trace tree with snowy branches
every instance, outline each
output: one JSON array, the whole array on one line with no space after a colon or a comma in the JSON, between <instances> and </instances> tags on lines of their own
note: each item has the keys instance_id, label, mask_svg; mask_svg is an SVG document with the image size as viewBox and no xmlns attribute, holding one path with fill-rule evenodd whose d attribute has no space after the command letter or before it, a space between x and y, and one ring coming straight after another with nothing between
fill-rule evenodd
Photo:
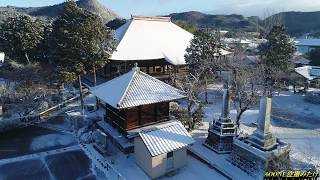
<instances>
[{"instance_id":1,"label":"tree with snowy branches","mask_svg":"<svg viewBox=\"0 0 320 180\"><path fill-rule=\"evenodd\" d=\"M53 26L50 44L52 54L53 62L56 66L61 82L71 82L77 79L79 82L81 105L83 109L84 104L83 99L83 94L81 86L81 76L89 72L93 72L96 78L96 69L104 66L108 61L110 55L114 49L113 37L111 32L108 28L104 26L100 17L78 7L74 1L66 1L63 14L56 19L53 23Z\"/></svg>"},{"instance_id":2,"label":"tree with snowy branches","mask_svg":"<svg viewBox=\"0 0 320 180\"><path fill-rule=\"evenodd\" d=\"M44 31L45 25L42 21L38 20L33 20L30 16L24 15L14 17L10 17L6 20L0 25L0 48L12 59L19 63L27 64L31 64L34 60L31 55L35 55L37 50L37 46L41 43L44 37Z\"/></svg>"},{"instance_id":3,"label":"tree with snowy branches","mask_svg":"<svg viewBox=\"0 0 320 180\"><path fill-rule=\"evenodd\" d=\"M267 42L259 46L260 53L262 60L262 64L264 65L265 81L266 93L271 94L274 88L275 88L279 85L284 73L287 73L293 68L292 63L292 59L296 50L293 40L290 37L286 32L286 28L282 25L275 25L270 31L268 35L266 36Z\"/></svg>"},{"instance_id":4,"label":"tree with snowy branches","mask_svg":"<svg viewBox=\"0 0 320 180\"><path fill-rule=\"evenodd\" d=\"M212 32L199 30L194 34L194 37L191 42L190 46L186 49L186 53L185 58L189 66L189 71L192 76L198 76L201 80L202 84L204 84L205 92L205 100L208 104L207 95L207 80L213 77L216 71L220 68L219 59L221 55L221 49L223 46L221 39L220 33L216 31Z\"/></svg>"}]
</instances>

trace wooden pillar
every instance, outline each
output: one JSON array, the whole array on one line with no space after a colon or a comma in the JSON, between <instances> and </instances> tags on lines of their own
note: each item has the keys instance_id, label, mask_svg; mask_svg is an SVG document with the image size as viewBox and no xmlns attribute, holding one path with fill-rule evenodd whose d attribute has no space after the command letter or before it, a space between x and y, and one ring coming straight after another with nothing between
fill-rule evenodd
<instances>
[{"instance_id":1,"label":"wooden pillar","mask_svg":"<svg viewBox=\"0 0 320 180\"><path fill-rule=\"evenodd\" d=\"M142 125L141 124L141 119L142 113L141 106L138 106L138 126Z\"/></svg>"},{"instance_id":2,"label":"wooden pillar","mask_svg":"<svg viewBox=\"0 0 320 180\"><path fill-rule=\"evenodd\" d=\"M158 104L155 104L154 107L154 118L155 122L158 121L157 116L158 118L157 114Z\"/></svg>"},{"instance_id":3,"label":"wooden pillar","mask_svg":"<svg viewBox=\"0 0 320 180\"><path fill-rule=\"evenodd\" d=\"M113 64L110 64L109 69L109 78L112 79L113 78L112 75L113 74L112 71Z\"/></svg>"}]
</instances>

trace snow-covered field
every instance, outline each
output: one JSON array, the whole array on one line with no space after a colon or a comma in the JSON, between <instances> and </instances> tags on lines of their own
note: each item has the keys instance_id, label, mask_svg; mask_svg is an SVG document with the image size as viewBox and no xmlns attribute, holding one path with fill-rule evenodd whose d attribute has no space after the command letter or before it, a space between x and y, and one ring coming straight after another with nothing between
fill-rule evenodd
<instances>
[{"instance_id":1,"label":"snow-covered field","mask_svg":"<svg viewBox=\"0 0 320 180\"><path fill-rule=\"evenodd\" d=\"M271 126L270 130L279 138L288 143L291 144L291 154L290 156L293 162L300 162L314 165L320 170L320 105L312 104L304 101L304 96L299 94L294 94L290 92L282 92L278 95L273 97L273 102ZM209 94L211 104L206 105L206 116L202 128L206 129L208 126L208 122L212 121L213 117L217 117L220 115L221 111L222 98L221 89L214 87ZM256 123L257 121L259 111L257 106L256 108L246 111L241 118L241 129L246 133L250 134L257 128L251 123ZM236 110L233 108L230 113L234 120L236 116ZM203 137L207 135L205 130L198 130L197 133L202 133Z\"/></svg>"},{"instance_id":2,"label":"snow-covered field","mask_svg":"<svg viewBox=\"0 0 320 180\"><path fill-rule=\"evenodd\" d=\"M38 127L31 127L27 130L18 131L6 134L6 136L0 136L0 179L77 179L104 179L115 176L102 171L95 157L84 153L71 133L73 129L71 123L60 119L56 119L41 125L42 128ZM320 130L320 106L308 103L303 100L303 96L285 92L273 98L273 110L271 126L271 131L278 137L284 141L290 143L292 148L291 155L291 159L296 163L311 163L318 168L320 167ZM216 164L222 164L226 171L237 175L234 179L249 179L246 174L226 161L226 155L215 156L209 149L205 148L202 144L207 135L207 130L212 119L219 116L221 111L222 92L215 87L211 87L209 94L210 103L206 107L206 115L201 126L192 133L197 142L192 147L211 159ZM188 155L188 162L186 166L175 173L161 178L165 180L170 179L178 180L205 179L227 179L217 171L208 167L208 166L193 157ZM126 179L150 179L135 163L133 154L125 155L115 148L112 148L112 155L102 158ZM241 129L248 134L252 133L256 128L253 123L257 122L258 112L258 106L256 108L246 111L242 117ZM85 111L85 118L89 120L103 117L103 110L92 113ZM94 104L95 100L93 96L88 96L85 100L86 104ZM79 112L79 102L68 105L75 111ZM235 118L236 112L233 108L230 115Z\"/></svg>"},{"instance_id":3,"label":"snow-covered field","mask_svg":"<svg viewBox=\"0 0 320 180\"><path fill-rule=\"evenodd\" d=\"M33 126L29 126L31 127L20 129L16 129L9 131L4 134L1 134L0 139L0 159L9 158L23 155L30 154L62 148L70 146L77 144L76 143L75 139L70 135L51 130L44 128L37 127Z\"/></svg>"},{"instance_id":4,"label":"snow-covered field","mask_svg":"<svg viewBox=\"0 0 320 180\"><path fill-rule=\"evenodd\" d=\"M193 180L197 179L206 180L213 180L211 179L219 180L223 180L228 179L223 176L215 170L210 168L205 164L201 162L193 157L188 155L188 161L185 167L170 175L159 178L162 180ZM133 154L125 155L116 148L112 148L112 156L106 158L108 162L112 162L112 166L116 169L127 179L147 180L150 179L143 171L135 162Z\"/></svg>"},{"instance_id":5,"label":"snow-covered field","mask_svg":"<svg viewBox=\"0 0 320 180\"><path fill-rule=\"evenodd\" d=\"M106 179L103 173L102 173L92 165L91 160L85 155L83 151L79 150L70 151L62 152L57 154L40 156L40 157L33 158L22 160L18 160L14 162L6 163L0 163L0 180L21 179L35 180L42 179L46 179L50 180L59 179L66 179L70 180L83 179Z\"/></svg>"},{"instance_id":6,"label":"snow-covered field","mask_svg":"<svg viewBox=\"0 0 320 180\"><path fill-rule=\"evenodd\" d=\"M61 179L75 180L80 179L100 179L102 180L107 179L106 173L102 172L100 167L99 169L96 163L83 151L72 134L60 132L41 127L31 126L29 128L17 129L8 132L4 135L0 136L0 179L5 180L26 179L31 180L46 179L50 180Z\"/></svg>"}]
</instances>

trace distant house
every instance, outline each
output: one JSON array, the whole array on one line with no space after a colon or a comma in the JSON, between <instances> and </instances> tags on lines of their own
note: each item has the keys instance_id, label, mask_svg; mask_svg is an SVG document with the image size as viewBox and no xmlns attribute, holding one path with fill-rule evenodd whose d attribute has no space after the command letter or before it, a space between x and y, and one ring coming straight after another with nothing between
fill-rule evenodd
<instances>
[{"instance_id":1,"label":"distant house","mask_svg":"<svg viewBox=\"0 0 320 180\"><path fill-rule=\"evenodd\" d=\"M180 99L185 98L184 92L177 89L143 72L138 67L134 67L131 71L100 85L96 86L89 91L98 98L105 107L106 111L105 117L105 121L119 130L122 134L127 135L134 134L136 133L135 129L163 122L170 121L171 119L169 115L169 102Z\"/></svg>"},{"instance_id":2,"label":"distant house","mask_svg":"<svg viewBox=\"0 0 320 180\"><path fill-rule=\"evenodd\" d=\"M302 66L309 65L311 61L311 60L308 59L304 57L300 56L299 56L294 59L294 63L296 67L301 67Z\"/></svg>"},{"instance_id":3,"label":"distant house","mask_svg":"<svg viewBox=\"0 0 320 180\"><path fill-rule=\"evenodd\" d=\"M180 122L172 122L155 128L149 129L144 130L139 133L139 136L134 139L134 153L136 162L144 171L147 174L153 179L158 178L170 172L178 169L186 165L187 161L187 146L195 142L194 140Z\"/></svg>"},{"instance_id":4,"label":"distant house","mask_svg":"<svg viewBox=\"0 0 320 180\"><path fill-rule=\"evenodd\" d=\"M228 46L228 47L233 48L239 47L240 46L244 48L246 48L250 46L250 44L251 44L253 43L249 40L245 39L239 39L229 38L225 38L224 41Z\"/></svg>"},{"instance_id":5,"label":"distant house","mask_svg":"<svg viewBox=\"0 0 320 180\"><path fill-rule=\"evenodd\" d=\"M295 67L295 72L302 76L308 81L312 81L318 79L320 79L320 67L318 66L304 66L296 68Z\"/></svg>"},{"instance_id":6,"label":"distant house","mask_svg":"<svg viewBox=\"0 0 320 180\"><path fill-rule=\"evenodd\" d=\"M298 52L302 53L303 54L307 54L311 52L311 50L312 50L316 48L320 48L320 39L297 39L295 42Z\"/></svg>"}]
</instances>

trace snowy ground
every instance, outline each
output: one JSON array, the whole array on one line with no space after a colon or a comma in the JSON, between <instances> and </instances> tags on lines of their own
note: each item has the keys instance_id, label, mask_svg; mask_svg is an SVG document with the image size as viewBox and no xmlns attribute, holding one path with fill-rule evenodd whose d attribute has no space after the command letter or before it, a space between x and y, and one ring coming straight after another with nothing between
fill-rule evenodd
<instances>
[{"instance_id":1,"label":"snowy ground","mask_svg":"<svg viewBox=\"0 0 320 180\"><path fill-rule=\"evenodd\" d=\"M310 163L314 165L320 170L320 105L317 105L306 102L303 95L295 94L288 92L283 92L273 98L273 106L272 113L271 130L277 137L290 144L291 144L292 149L290 158L295 162ZM221 112L222 97L221 88L213 87L209 94L210 104L206 106L206 116L204 119L203 126L194 132L200 142L207 136L206 130L213 117L218 117ZM258 113L258 106L257 108L246 111L242 117L241 122L241 129L246 133L250 134L257 128L253 123L257 123ZM235 120L236 113L236 109L231 109L231 115Z\"/></svg>"},{"instance_id":2,"label":"snowy ground","mask_svg":"<svg viewBox=\"0 0 320 180\"><path fill-rule=\"evenodd\" d=\"M15 129L4 134L1 134L0 139L0 159L9 158L23 155L30 154L57 149L70 146L77 144L76 143L75 139L70 135L43 128L33 126L29 126L31 127L20 129Z\"/></svg>"},{"instance_id":3,"label":"snowy ground","mask_svg":"<svg viewBox=\"0 0 320 180\"><path fill-rule=\"evenodd\" d=\"M72 180L81 179L106 179L103 172L102 174L92 162L90 158L82 151L75 139L72 135L59 132L43 128L31 126L23 129L17 129L1 136L0 143L1 150L0 157L0 179L3 180L26 179L30 180L37 179L68 179Z\"/></svg>"},{"instance_id":4,"label":"snowy ground","mask_svg":"<svg viewBox=\"0 0 320 180\"><path fill-rule=\"evenodd\" d=\"M0 179L4 180L17 179L26 179L30 180L45 179L68 179L72 180L81 179L105 179L106 177L97 169L92 166L91 161L84 153L84 152L79 149L78 150L62 152L57 154L49 155L26 159L8 163L4 163L0 161Z\"/></svg>"},{"instance_id":5,"label":"snowy ground","mask_svg":"<svg viewBox=\"0 0 320 180\"><path fill-rule=\"evenodd\" d=\"M201 162L193 157L188 155L188 161L185 167L170 175L159 178L162 180L195 180L193 179L210 180L214 179L217 180L223 180L228 179L223 176L215 170L210 168L205 164ZM126 179L133 179L146 180L150 179L143 171L135 162L133 154L125 155L116 148L111 148L112 156L106 158L108 162L112 162L112 166L118 170Z\"/></svg>"},{"instance_id":6,"label":"snowy ground","mask_svg":"<svg viewBox=\"0 0 320 180\"><path fill-rule=\"evenodd\" d=\"M319 128L320 124L319 112L316 111L319 106L305 102L304 97L300 95L294 95L287 92L273 98L273 118L271 124L271 131L277 136L292 145L291 159L295 162L311 163L315 165L319 168L319 160L320 154L319 150L320 134ZM218 117L221 111L222 90L220 86L215 86L210 89L209 94L210 104L206 106L206 116L204 119L203 126L194 132L194 136L197 141L193 147L193 148L201 149L205 155L212 152L201 144L205 139L207 135L207 131L209 123L214 117ZM173 176L171 177L165 177L162 179L193 179L202 176L201 179L225 179L218 172L190 156L188 158L188 165ZM114 151L113 155L107 158L114 168L120 172L125 178L132 177L139 179L149 179L146 175L134 162L134 157L125 155L118 151ZM258 107L247 111L243 114L241 128L246 133L251 134L256 128L253 123L256 123L259 111L258 112ZM250 179L244 172L225 161L228 157L224 156L214 156L210 154L212 160L216 163L225 163L226 170L237 175L236 178L241 179ZM104 112L100 110L100 111L93 113L86 113L86 118L90 119L96 117L102 118ZM86 99L86 104L94 104L94 97L89 95ZM233 108L231 111L231 115L234 119L237 113Z\"/></svg>"},{"instance_id":7,"label":"snowy ground","mask_svg":"<svg viewBox=\"0 0 320 180\"><path fill-rule=\"evenodd\" d=\"M112 149L112 156L103 157L96 159L98 155L94 153L90 155L75 140L71 133L73 129L71 122L67 122L63 120L66 114L62 116L41 125L47 128L33 127L29 127L28 131L23 130L10 133L0 136L0 179L21 179L23 178L32 179L105 179L108 177L114 177L102 170L99 162L101 159L108 163L126 179L150 179L135 163L133 155L125 155L115 148ZM273 98L273 115L271 131L278 137L291 144L292 148L291 157L296 162L312 163L320 168L320 150L319 146L320 138L320 113L318 105L310 104L304 101L302 95L294 95L290 93L283 93L278 96ZM197 149L199 152L208 157L216 164L222 164L226 171L237 175L234 179L249 179L246 174L226 161L228 155L222 155L216 156L212 151L202 146L202 142L206 139L209 122L215 117L219 116L221 109L222 92L215 87L212 87L209 94L210 102L206 107L206 116L203 121L203 125L192 133L197 142L190 148ZM188 165L170 176L163 177L162 179L186 180L191 179L226 179L218 171L210 168L205 164L191 156L188 156ZM253 123L257 121L258 107L243 113L241 128L248 134L252 133L256 128ZM96 112L91 113L84 111L86 119L90 120L101 119L104 112L101 110ZM79 102L68 105L74 109L74 114L79 114ZM88 96L85 100L86 104L94 104L96 99L92 96ZM236 112L233 108L231 112L232 117L235 118Z\"/></svg>"},{"instance_id":8,"label":"snowy ground","mask_svg":"<svg viewBox=\"0 0 320 180\"><path fill-rule=\"evenodd\" d=\"M98 168L97 163L92 160L79 145L72 133L73 128L70 121L65 121L66 115L67 114L63 113L61 115L37 126L30 126L26 128L9 131L4 134L0 134L0 179L5 180L26 179L30 180L47 179L51 180L58 179L66 179L70 180L85 179L99 179L103 180L108 178L110 174L102 172L101 167ZM79 111L79 102L75 102L67 106L73 109Z\"/></svg>"},{"instance_id":9,"label":"snowy ground","mask_svg":"<svg viewBox=\"0 0 320 180\"><path fill-rule=\"evenodd\" d=\"M115 147L111 145L113 143L109 142L110 145L109 150L111 156L107 156L103 158L105 161L112 165L112 167L116 169L125 179L137 179L141 180L146 179L150 179L143 171L135 162L133 154L125 155ZM169 179L178 180L190 180L197 179L212 180L210 179L222 180L227 179L219 173L214 169L209 168L207 165L201 162L193 157L188 155L188 162L186 166L170 176L167 176L160 178L165 180ZM102 118L104 113L103 109L92 113L86 113L86 119L94 119L94 117ZM90 95L86 98L85 102L89 104L95 104L95 98Z\"/></svg>"}]
</instances>

